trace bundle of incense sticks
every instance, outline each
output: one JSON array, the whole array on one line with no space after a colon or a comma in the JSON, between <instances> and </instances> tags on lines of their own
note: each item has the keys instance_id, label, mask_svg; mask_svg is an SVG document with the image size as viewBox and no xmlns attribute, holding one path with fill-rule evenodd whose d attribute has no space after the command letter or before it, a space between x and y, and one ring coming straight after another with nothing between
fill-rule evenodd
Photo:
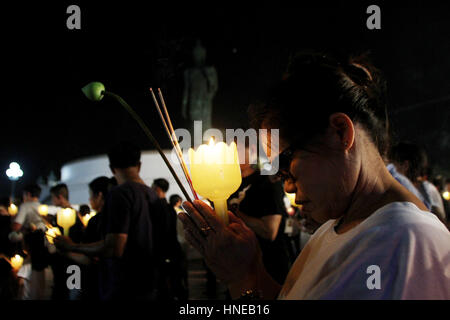
<instances>
[{"instance_id":1,"label":"bundle of incense sticks","mask_svg":"<svg viewBox=\"0 0 450 320\"><path fill-rule=\"evenodd\" d=\"M159 114L164 127L169 138L176 153L179 162L181 166L187 182L190 188L195 199L197 200L199 199L194 189L193 184L188 171L186 164L184 160L182 151L179 145L179 143L173 128L173 126L160 88L158 88L158 93L164 113L161 110L161 108L155 95L152 88L149 89L151 93L156 107Z\"/></svg>"}]
</instances>

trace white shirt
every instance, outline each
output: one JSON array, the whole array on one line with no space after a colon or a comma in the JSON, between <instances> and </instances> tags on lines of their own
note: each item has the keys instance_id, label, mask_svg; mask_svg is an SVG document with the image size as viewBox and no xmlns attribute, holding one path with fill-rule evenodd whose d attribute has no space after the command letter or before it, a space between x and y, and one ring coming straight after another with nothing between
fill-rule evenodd
<instances>
[{"instance_id":1,"label":"white shirt","mask_svg":"<svg viewBox=\"0 0 450 320\"><path fill-rule=\"evenodd\" d=\"M38 211L40 204L38 201L31 201L29 202L25 202L20 205L18 213L15 217L14 222L22 225L24 229L29 229L33 223L38 229L45 231L46 229L45 224L42 219Z\"/></svg>"},{"instance_id":2,"label":"white shirt","mask_svg":"<svg viewBox=\"0 0 450 320\"><path fill-rule=\"evenodd\" d=\"M17 272L17 276L18 278L22 278L24 279L22 296L19 298L22 300L30 300L31 298L31 290L30 285L32 270L31 262L30 261L26 261Z\"/></svg>"},{"instance_id":3,"label":"white shirt","mask_svg":"<svg viewBox=\"0 0 450 320\"><path fill-rule=\"evenodd\" d=\"M342 234L337 234L334 229L337 220L331 220L322 225L313 235L295 262L288 275L278 299L450 299L450 233L437 217L430 212L422 211L411 202L393 202L379 209L357 226ZM369 289L368 282L372 284L376 272L367 270L371 266L379 266L380 289Z\"/></svg>"}]
</instances>

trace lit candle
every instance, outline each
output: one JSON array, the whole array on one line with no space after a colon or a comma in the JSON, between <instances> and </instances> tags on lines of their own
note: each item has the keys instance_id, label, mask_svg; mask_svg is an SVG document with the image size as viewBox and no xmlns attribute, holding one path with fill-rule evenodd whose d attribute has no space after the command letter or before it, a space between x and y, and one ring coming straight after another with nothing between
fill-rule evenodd
<instances>
[{"instance_id":1,"label":"lit candle","mask_svg":"<svg viewBox=\"0 0 450 320\"><path fill-rule=\"evenodd\" d=\"M15 256L11 258L11 264L12 268L16 271L20 269L23 263L23 257L19 256L21 255L16 254Z\"/></svg>"},{"instance_id":2,"label":"lit candle","mask_svg":"<svg viewBox=\"0 0 450 320\"><path fill-rule=\"evenodd\" d=\"M285 193L290 202L292 206L301 208L301 205L296 204L295 202L296 194L294 193L286 193L288 192Z\"/></svg>"},{"instance_id":3,"label":"lit candle","mask_svg":"<svg viewBox=\"0 0 450 320\"><path fill-rule=\"evenodd\" d=\"M442 195L444 199L448 201L449 199L450 201L450 193L449 191L445 191Z\"/></svg>"},{"instance_id":4,"label":"lit candle","mask_svg":"<svg viewBox=\"0 0 450 320\"><path fill-rule=\"evenodd\" d=\"M15 216L17 214L18 210L17 206L14 204L12 202L8 208L8 211L11 216Z\"/></svg>"},{"instance_id":5,"label":"lit candle","mask_svg":"<svg viewBox=\"0 0 450 320\"><path fill-rule=\"evenodd\" d=\"M90 213L83 216L82 219L81 219L85 227L87 226L89 221L92 217L96 215L96 212L95 211L91 211Z\"/></svg>"},{"instance_id":6,"label":"lit candle","mask_svg":"<svg viewBox=\"0 0 450 320\"><path fill-rule=\"evenodd\" d=\"M52 244L54 243L53 240L56 237L61 235L59 228L55 227L51 228L48 228L47 232L46 233L47 240Z\"/></svg>"},{"instance_id":7,"label":"lit candle","mask_svg":"<svg viewBox=\"0 0 450 320\"><path fill-rule=\"evenodd\" d=\"M174 207L175 210L177 214L184 212L185 212L181 207L177 206L178 207Z\"/></svg>"},{"instance_id":8,"label":"lit candle","mask_svg":"<svg viewBox=\"0 0 450 320\"><path fill-rule=\"evenodd\" d=\"M233 141L229 146L223 142L215 144L213 138L211 138L209 145L204 144L199 146L197 150L189 149L189 155L191 175L194 188L200 195L213 201L216 213L225 225L228 225L227 200L231 194L238 189L242 181L236 144Z\"/></svg>"},{"instance_id":9,"label":"lit candle","mask_svg":"<svg viewBox=\"0 0 450 320\"><path fill-rule=\"evenodd\" d=\"M47 216L48 214L48 205L41 205L38 207L38 211L41 216Z\"/></svg>"},{"instance_id":10,"label":"lit candle","mask_svg":"<svg viewBox=\"0 0 450 320\"><path fill-rule=\"evenodd\" d=\"M69 235L69 231L70 227L74 225L76 221L76 211L70 208L64 208L66 209L61 209L57 214L57 224L63 228L64 230L64 235L67 236Z\"/></svg>"}]
</instances>

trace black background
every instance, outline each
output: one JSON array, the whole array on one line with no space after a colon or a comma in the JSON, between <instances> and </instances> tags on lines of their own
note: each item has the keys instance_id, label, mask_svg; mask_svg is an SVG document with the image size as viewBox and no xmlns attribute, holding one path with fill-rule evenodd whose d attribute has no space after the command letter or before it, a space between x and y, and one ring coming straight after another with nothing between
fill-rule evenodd
<instances>
[{"instance_id":1,"label":"black background","mask_svg":"<svg viewBox=\"0 0 450 320\"><path fill-rule=\"evenodd\" d=\"M118 104L108 99L96 104L83 97L80 88L91 81L102 81L110 91L122 95L146 121L163 146L169 146L148 91L149 87L161 87L176 127L186 126L180 115L183 70L190 65L190 52L193 41L199 37L207 48L208 62L216 67L219 79L219 90L214 101L213 126L221 128L237 128L245 125L247 105L256 98L274 81L280 78L290 52L295 49L314 48L346 52L370 50L375 64L383 70L388 81L390 102L390 115L397 138L420 143L426 147L437 172L450 174L450 107L450 6L443 2L417 1L295 1L286 3L210 2L203 4L191 2L112 2L62 1L58 4L20 2L1 5L2 65L0 145L0 195L9 195L10 184L4 172L12 160L20 163L25 174L18 184L18 189L26 183L33 182L40 176L46 177L52 169L58 176L61 165L77 158L102 154L113 144L123 138L136 140L143 149L152 149L140 129ZM368 30L366 26L367 8L372 3L381 7L381 30ZM81 30L67 30L67 6L77 4L81 9Z\"/></svg>"}]
</instances>

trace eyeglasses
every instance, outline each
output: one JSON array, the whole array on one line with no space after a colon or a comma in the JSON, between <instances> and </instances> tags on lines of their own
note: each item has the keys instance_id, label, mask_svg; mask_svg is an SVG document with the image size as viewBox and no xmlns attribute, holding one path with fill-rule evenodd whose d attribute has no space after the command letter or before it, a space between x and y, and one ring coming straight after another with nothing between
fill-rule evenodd
<instances>
[{"instance_id":1,"label":"eyeglasses","mask_svg":"<svg viewBox=\"0 0 450 320\"><path fill-rule=\"evenodd\" d=\"M295 149L293 145L291 145L286 148L278 155L274 161L278 160L279 168L278 172L276 174L277 177L284 181L289 180L294 181L296 180L292 175L290 172L290 165L293 159L293 154L294 156Z\"/></svg>"}]
</instances>

